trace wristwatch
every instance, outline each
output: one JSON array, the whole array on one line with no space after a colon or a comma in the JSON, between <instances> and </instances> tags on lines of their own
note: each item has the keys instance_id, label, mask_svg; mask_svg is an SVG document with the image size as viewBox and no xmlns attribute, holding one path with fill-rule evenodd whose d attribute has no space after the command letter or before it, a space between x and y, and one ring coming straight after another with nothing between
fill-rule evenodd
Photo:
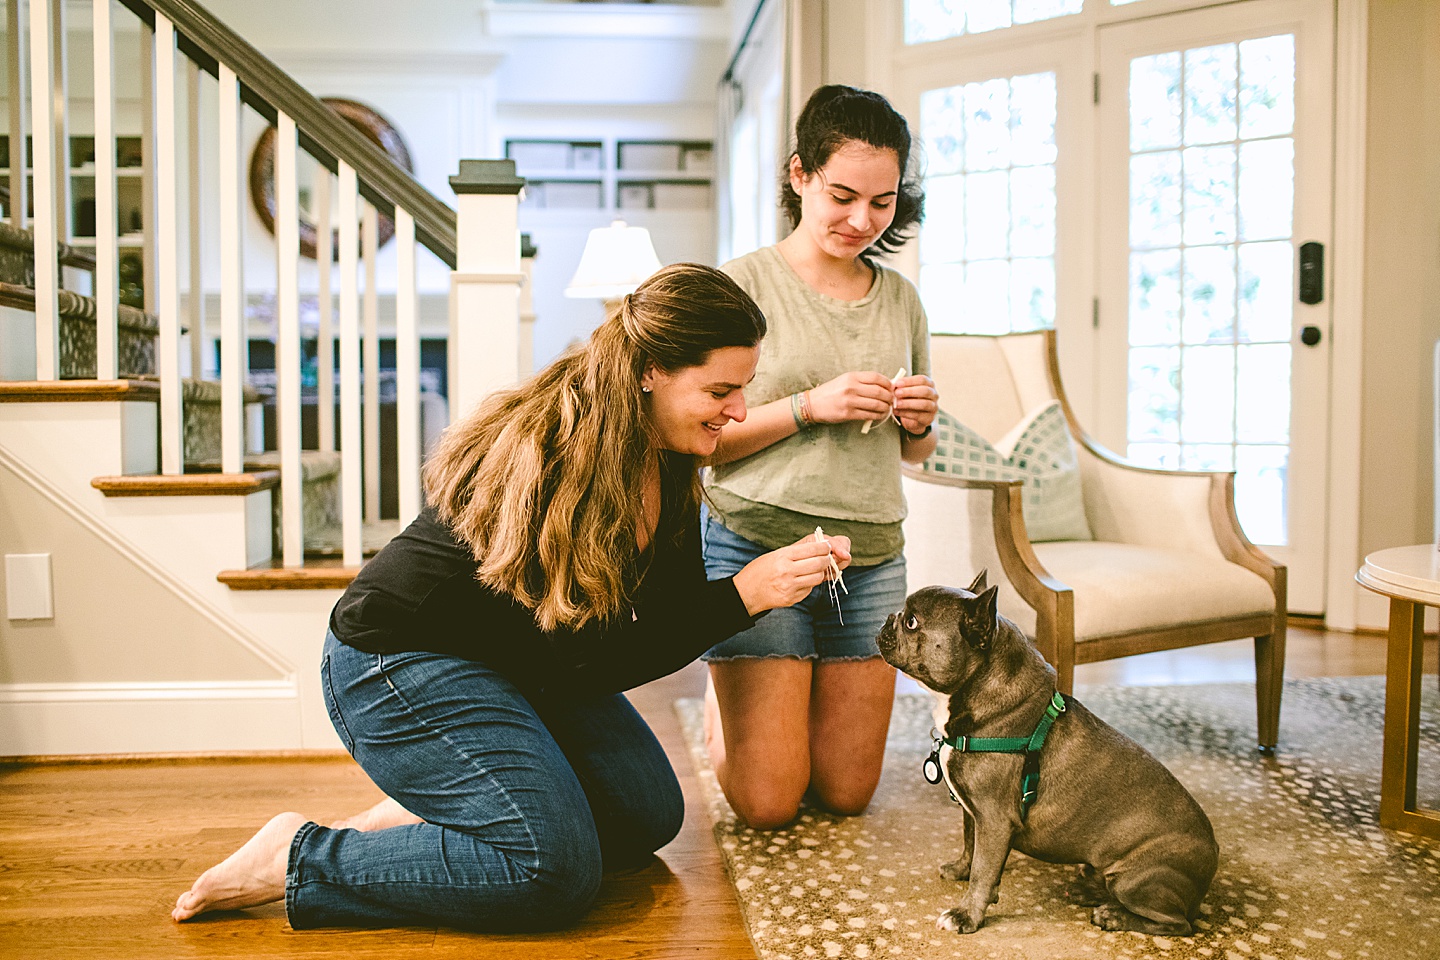
<instances>
[{"instance_id":1,"label":"wristwatch","mask_svg":"<svg viewBox=\"0 0 1440 960\"><path fill-rule=\"evenodd\" d=\"M910 431L902 426L902 432L909 438L915 440L923 439L931 434L933 424L927 424L923 431L916 433Z\"/></svg>"}]
</instances>

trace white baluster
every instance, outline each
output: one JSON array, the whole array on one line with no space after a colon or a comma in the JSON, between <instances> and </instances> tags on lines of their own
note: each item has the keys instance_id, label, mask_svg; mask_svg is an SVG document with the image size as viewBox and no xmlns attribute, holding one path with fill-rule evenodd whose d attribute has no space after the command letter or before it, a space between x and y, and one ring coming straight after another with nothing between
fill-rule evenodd
<instances>
[{"instance_id":1,"label":"white baluster","mask_svg":"<svg viewBox=\"0 0 1440 960\"><path fill-rule=\"evenodd\" d=\"M325 166L317 163L314 196L314 214L316 225L317 299L318 319L317 342L317 418L319 450L335 451L334 411L334 305L332 292L334 249L331 210L331 174Z\"/></svg>"},{"instance_id":2,"label":"white baluster","mask_svg":"<svg viewBox=\"0 0 1440 960\"><path fill-rule=\"evenodd\" d=\"M30 38L32 142L33 210L49 212L55 209L55 165L53 161L55 109L52 93L52 45L49 0L30 0ZM56 224L52 217L43 214L34 218L36 377L39 381L59 378L58 262ZM23 185L17 197L23 199L25 192Z\"/></svg>"},{"instance_id":3,"label":"white baluster","mask_svg":"<svg viewBox=\"0 0 1440 960\"><path fill-rule=\"evenodd\" d=\"M160 405L161 469L164 474L183 474L183 403L179 360L181 320L180 293L178 188L177 166L178 146L176 99L176 38L172 22L157 12L155 19L155 136L154 159L157 216L155 234L158 288L156 302L159 323L157 362L161 388Z\"/></svg>"},{"instance_id":4,"label":"white baluster","mask_svg":"<svg viewBox=\"0 0 1440 960\"><path fill-rule=\"evenodd\" d=\"M358 290L359 212L358 183L355 170L342 161L338 166L338 204L340 367L342 480L342 562L347 567L358 567L362 561L362 485L360 367L360 323Z\"/></svg>"},{"instance_id":5,"label":"white baluster","mask_svg":"<svg viewBox=\"0 0 1440 960\"><path fill-rule=\"evenodd\" d=\"M281 465L282 564L286 567L303 567L303 475L301 435L300 333L298 291L299 223L297 163L298 139L294 119L279 111L277 121L275 167L277 274L276 305L277 436Z\"/></svg>"},{"instance_id":6,"label":"white baluster","mask_svg":"<svg viewBox=\"0 0 1440 960\"><path fill-rule=\"evenodd\" d=\"M420 363L417 315L418 309L416 267L415 224L411 214L397 207L395 212L397 267L396 317L396 346L398 514L401 528L406 527L421 509L420 468L422 456L420 436Z\"/></svg>"},{"instance_id":7,"label":"white baluster","mask_svg":"<svg viewBox=\"0 0 1440 960\"><path fill-rule=\"evenodd\" d=\"M114 48L110 0L93 0L94 120L95 148L95 242L96 268L94 293L97 307L96 330L97 379L108 380L118 377L118 237L116 163L116 146L114 130Z\"/></svg>"},{"instance_id":8,"label":"white baluster","mask_svg":"<svg viewBox=\"0 0 1440 960\"><path fill-rule=\"evenodd\" d=\"M186 57L187 114L189 139L188 150L189 212L189 292L187 316L189 321L190 375L197 380L204 378L205 312L203 284L202 235L202 190L200 86L200 74L198 64Z\"/></svg>"},{"instance_id":9,"label":"white baluster","mask_svg":"<svg viewBox=\"0 0 1440 960\"><path fill-rule=\"evenodd\" d=\"M140 31L141 61L141 125L142 261L143 310L151 314L156 313L158 290L157 272L158 268L156 212L156 100L155 53L156 39L154 31L142 24Z\"/></svg>"},{"instance_id":10,"label":"white baluster","mask_svg":"<svg viewBox=\"0 0 1440 960\"><path fill-rule=\"evenodd\" d=\"M66 3L62 0L51 3L52 26L51 39L53 46L51 79L55 113L53 123L55 183L54 194L57 240L67 243L72 236L69 173L70 159L67 112L68 108L68 75ZM36 210L43 209L37 205Z\"/></svg>"},{"instance_id":11,"label":"white baluster","mask_svg":"<svg viewBox=\"0 0 1440 960\"><path fill-rule=\"evenodd\" d=\"M376 265L378 250L378 213L370 203L364 203L363 208L362 231L362 252L365 278L363 367L364 371L364 498L366 519L373 521L380 519L380 468L378 298Z\"/></svg>"},{"instance_id":12,"label":"white baluster","mask_svg":"<svg viewBox=\"0 0 1440 960\"><path fill-rule=\"evenodd\" d=\"M7 66L9 114L8 123L10 154L8 158L10 199L9 204L9 221L13 226L24 229L29 217L24 200L26 196L25 121L27 78L25 73L24 40L25 23L21 15L21 3L17 0L7 2Z\"/></svg>"},{"instance_id":13,"label":"white baluster","mask_svg":"<svg viewBox=\"0 0 1440 960\"><path fill-rule=\"evenodd\" d=\"M243 388L246 368L244 327L243 200L245 190L240 91L238 80L233 70L220 63L218 70L219 153L218 158L221 354L220 358L222 438L222 471L236 474L244 469L244 427Z\"/></svg>"},{"instance_id":14,"label":"white baluster","mask_svg":"<svg viewBox=\"0 0 1440 960\"><path fill-rule=\"evenodd\" d=\"M533 292L534 288L534 264L536 257L536 248L529 244L529 234L522 234L521 255L521 271L524 278L521 285L519 304L519 354L518 373L521 378L527 377L534 372L534 329L536 321Z\"/></svg>"}]
</instances>

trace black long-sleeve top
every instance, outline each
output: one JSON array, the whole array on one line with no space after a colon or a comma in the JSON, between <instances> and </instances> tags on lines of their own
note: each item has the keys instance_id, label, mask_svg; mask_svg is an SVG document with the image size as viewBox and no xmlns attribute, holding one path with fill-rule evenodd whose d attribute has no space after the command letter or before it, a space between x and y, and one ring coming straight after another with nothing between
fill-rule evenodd
<instances>
[{"instance_id":1,"label":"black long-sleeve top","mask_svg":"<svg viewBox=\"0 0 1440 960\"><path fill-rule=\"evenodd\" d=\"M369 653L437 652L485 663L530 695L619 692L673 672L692 661L712 645L754 624L730 577L707 582L701 553L698 516L677 506L676 485L689 480L662 469L662 512L649 548L640 555L616 560L629 566L639 581L632 594L633 609L608 622L591 621L578 630L542 631L529 610L509 595L476 581L477 561L430 506L362 568L331 612L330 628L340 642Z\"/></svg>"}]
</instances>

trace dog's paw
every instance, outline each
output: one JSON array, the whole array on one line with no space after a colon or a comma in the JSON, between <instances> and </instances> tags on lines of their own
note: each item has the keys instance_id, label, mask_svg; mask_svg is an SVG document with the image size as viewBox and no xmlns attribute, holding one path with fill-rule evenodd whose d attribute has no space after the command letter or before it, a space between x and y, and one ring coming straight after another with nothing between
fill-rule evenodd
<instances>
[{"instance_id":1,"label":"dog's paw","mask_svg":"<svg viewBox=\"0 0 1440 960\"><path fill-rule=\"evenodd\" d=\"M1110 901L1110 895L1104 883L1093 870L1083 871L1068 887L1065 894L1067 900L1076 905L1086 907L1095 907Z\"/></svg>"},{"instance_id":2,"label":"dog's paw","mask_svg":"<svg viewBox=\"0 0 1440 960\"><path fill-rule=\"evenodd\" d=\"M1090 919L1092 924L1104 930L1111 931L1125 930L1130 928L1133 915L1122 907L1112 901L1095 906L1091 913Z\"/></svg>"},{"instance_id":3,"label":"dog's paw","mask_svg":"<svg viewBox=\"0 0 1440 960\"><path fill-rule=\"evenodd\" d=\"M952 881L964 881L969 879L971 865L968 858L963 858L944 864L940 867L940 874L944 879Z\"/></svg>"},{"instance_id":4,"label":"dog's paw","mask_svg":"<svg viewBox=\"0 0 1440 960\"><path fill-rule=\"evenodd\" d=\"M1183 918L1167 921L1155 921L1135 914L1118 903L1112 901L1095 907L1091 914L1091 924L1108 931L1133 931L1156 936L1190 936L1194 933L1191 924Z\"/></svg>"},{"instance_id":5,"label":"dog's paw","mask_svg":"<svg viewBox=\"0 0 1440 960\"><path fill-rule=\"evenodd\" d=\"M972 918L967 910L963 906L944 911L937 919L937 928L959 934L970 934L979 929L983 922L983 916L977 920Z\"/></svg>"}]
</instances>

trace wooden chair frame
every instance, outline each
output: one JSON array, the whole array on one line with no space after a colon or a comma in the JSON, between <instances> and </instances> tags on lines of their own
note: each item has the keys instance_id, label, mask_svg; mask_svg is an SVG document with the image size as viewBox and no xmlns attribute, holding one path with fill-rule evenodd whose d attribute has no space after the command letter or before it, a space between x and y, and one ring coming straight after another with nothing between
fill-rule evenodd
<instances>
[{"instance_id":1,"label":"wooden chair frame","mask_svg":"<svg viewBox=\"0 0 1440 960\"><path fill-rule=\"evenodd\" d=\"M1059 372L1054 331L1044 331L1049 382L1083 458L1088 455L1108 467L1149 477L1209 477L1208 520L1223 558L1261 576L1276 597L1273 613L1199 621L1166 628L1097 637L1075 642L1074 592L1047 571L1031 546L1022 511L1022 482L974 480L923 472L917 465L904 464L904 474L915 481L990 492L992 497L991 523L1005 575L1022 599L1036 611L1035 641L1043 656L1057 669L1059 690L1072 693L1075 665L1236 639L1254 638L1255 650L1258 744L1267 752L1277 744L1287 625L1287 570L1249 541L1240 527L1234 504L1234 473L1166 470L1139 466L1120 458L1096 442L1079 422L1065 394Z\"/></svg>"}]
</instances>

